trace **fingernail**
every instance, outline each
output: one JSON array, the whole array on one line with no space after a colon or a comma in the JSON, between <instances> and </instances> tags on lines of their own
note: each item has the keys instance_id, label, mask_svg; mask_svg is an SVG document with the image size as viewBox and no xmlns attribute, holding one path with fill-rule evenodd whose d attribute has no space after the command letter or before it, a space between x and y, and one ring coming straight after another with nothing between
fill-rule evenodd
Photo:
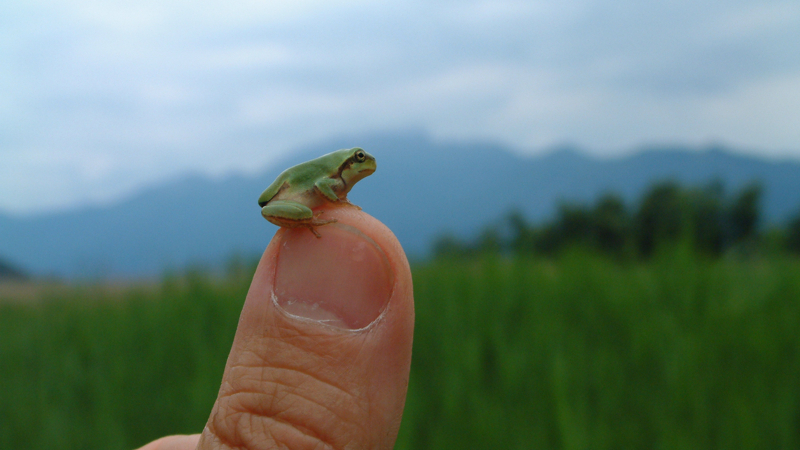
<instances>
[{"instance_id":1,"label":"fingernail","mask_svg":"<svg viewBox=\"0 0 800 450\"><path fill-rule=\"evenodd\" d=\"M305 228L284 229L278 257L273 295L274 302L290 316L348 330L362 329L374 322L385 309L392 291L393 277L390 265L384 253L374 241L357 229L348 225L337 223L316 228L322 238L317 238Z\"/></svg>"}]
</instances>

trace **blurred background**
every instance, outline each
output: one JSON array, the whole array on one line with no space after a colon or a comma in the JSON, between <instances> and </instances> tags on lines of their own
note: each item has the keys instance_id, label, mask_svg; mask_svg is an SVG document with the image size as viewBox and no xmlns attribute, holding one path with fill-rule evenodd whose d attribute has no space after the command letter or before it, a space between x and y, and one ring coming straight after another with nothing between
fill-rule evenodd
<instances>
[{"instance_id":1,"label":"blurred background","mask_svg":"<svg viewBox=\"0 0 800 450\"><path fill-rule=\"evenodd\" d=\"M0 363L0 448L132 448L165 434L199 432L210 411L254 264L277 228L261 219L255 200L282 169L334 150L359 145L377 157L378 171L353 189L350 199L393 229L412 261L418 315L410 391L397 448L797 448L800 444L800 91L800 4L794 1L682 1L648 3L619 1L240 2L233 3L161 1L113 2L67 0L16 2L0 6Z\"/></svg>"}]
</instances>

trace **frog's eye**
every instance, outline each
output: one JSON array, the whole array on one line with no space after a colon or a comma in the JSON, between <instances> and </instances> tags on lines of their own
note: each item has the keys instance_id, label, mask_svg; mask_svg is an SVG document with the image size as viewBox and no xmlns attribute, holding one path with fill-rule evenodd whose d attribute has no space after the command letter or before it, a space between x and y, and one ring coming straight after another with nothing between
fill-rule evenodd
<instances>
[{"instance_id":1,"label":"frog's eye","mask_svg":"<svg viewBox=\"0 0 800 450\"><path fill-rule=\"evenodd\" d=\"M362 150L358 150L360 151L355 152L354 157L355 161L359 162L364 162L366 159L366 153Z\"/></svg>"}]
</instances>

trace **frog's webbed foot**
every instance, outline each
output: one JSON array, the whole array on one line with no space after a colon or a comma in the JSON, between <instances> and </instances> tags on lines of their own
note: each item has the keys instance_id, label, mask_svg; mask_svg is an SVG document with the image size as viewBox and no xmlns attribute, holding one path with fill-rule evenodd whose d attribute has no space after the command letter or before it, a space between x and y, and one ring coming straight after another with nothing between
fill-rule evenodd
<instances>
[{"instance_id":1,"label":"frog's webbed foot","mask_svg":"<svg viewBox=\"0 0 800 450\"><path fill-rule=\"evenodd\" d=\"M338 220L336 219L319 219L319 217L326 211L320 211L316 213L315 213L311 221L311 225L314 226L318 226L338 222Z\"/></svg>"},{"instance_id":2,"label":"frog's webbed foot","mask_svg":"<svg viewBox=\"0 0 800 450\"><path fill-rule=\"evenodd\" d=\"M324 211L316 212L307 227L317 238L321 238L321 235L316 231L315 227L329 224L338 222L338 219L319 219L318 217L322 215Z\"/></svg>"},{"instance_id":3,"label":"frog's webbed foot","mask_svg":"<svg viewBox=\"0 0 800 450\"><path fill-rule=\"evenodd\" d=\"M362 208L350 202L348 199L344 198L345 199L340 199L340 202L344 203L344 204L355 208L358 210L362 210Z\"/></svg>"}]
</instances>

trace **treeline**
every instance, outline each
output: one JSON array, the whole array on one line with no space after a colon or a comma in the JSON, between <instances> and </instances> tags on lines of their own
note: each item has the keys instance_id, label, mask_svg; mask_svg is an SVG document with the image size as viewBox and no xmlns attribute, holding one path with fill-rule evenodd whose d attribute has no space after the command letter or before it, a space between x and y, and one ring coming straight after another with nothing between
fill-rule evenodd
<instances>
[{"instance_id":1,"label":"treeline","mask_svg":"<svg viewBox=\"0 0 800 450\"><path fill-rule=\"evenodd\" d=\"M648 258L661 246L684 244L701 254L716 257L733 252L747 255L766 251L800 253L800 211L786 226L766 228L761 219L762 187L756 183L748 185L731 196L726 193L721 183L715 182L703 187L687 187L671 181L654 184L632 208L628 207L619 195L611 193L602 196L592 205L572 203L561 203L552 221L539 224L529 223L520 211L512 211L498 223L488 226L474 240L463 240L450 235L440 237L434 244L434 255L441 257L459 257L482 253L512 253L553 255L571 247L588 248L618 258Z\"/></svg>"}]
</instances>

